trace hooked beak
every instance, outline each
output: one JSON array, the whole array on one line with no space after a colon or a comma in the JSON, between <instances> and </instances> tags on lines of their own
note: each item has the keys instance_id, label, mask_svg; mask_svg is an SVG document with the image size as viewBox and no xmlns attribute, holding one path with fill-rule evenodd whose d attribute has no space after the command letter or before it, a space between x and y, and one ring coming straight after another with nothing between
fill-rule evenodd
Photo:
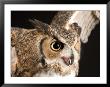
<instances>
[{"instance_id":1,"label":"hooked beak","mask_svg":"<svg viewBox=\"0 0 110 87\"><path fill-rule=\"evenodd\" d=\"M73 64L74 60L74 56L73 55L69 57L64 56L62 57L61 57L66 65L68 66Z\"/></svg>"}]
</instances>

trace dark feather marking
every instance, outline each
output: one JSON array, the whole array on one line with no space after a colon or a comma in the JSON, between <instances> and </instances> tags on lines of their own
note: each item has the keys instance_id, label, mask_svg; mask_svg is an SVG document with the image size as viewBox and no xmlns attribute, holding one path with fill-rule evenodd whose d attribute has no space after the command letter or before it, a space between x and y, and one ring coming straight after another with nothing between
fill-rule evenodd
<instances>
[{"instance_id":1,"label":"dark feather marking","mask_svg":"<svg viewBox=\"0 0 110 87\"><path fill-rule=\"evenodd\" d=\"M43 50L42 45L44 41L46 38L46 37L42 39L40 45L40 49L41 59L40 63L41 62L43 66L46 66L45 58L46 58L43 52Z\"/></svg>"}]
</instances>

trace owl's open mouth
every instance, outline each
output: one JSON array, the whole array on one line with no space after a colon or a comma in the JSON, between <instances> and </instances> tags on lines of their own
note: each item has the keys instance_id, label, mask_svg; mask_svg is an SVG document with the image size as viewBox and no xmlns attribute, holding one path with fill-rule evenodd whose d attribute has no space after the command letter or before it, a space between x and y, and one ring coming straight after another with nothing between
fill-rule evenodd
<instances>
[{"instance_id":1,"label":"owl's open mouth","mask_svg":"<svg viewBox=\"0 0 110 87\"><path fill-rule=\"evenodd\" d=\"M72 65L74 61L74 56L68 57L63 56L62 58L64 62L67 66Z\"/></svg>"}]
</instances>

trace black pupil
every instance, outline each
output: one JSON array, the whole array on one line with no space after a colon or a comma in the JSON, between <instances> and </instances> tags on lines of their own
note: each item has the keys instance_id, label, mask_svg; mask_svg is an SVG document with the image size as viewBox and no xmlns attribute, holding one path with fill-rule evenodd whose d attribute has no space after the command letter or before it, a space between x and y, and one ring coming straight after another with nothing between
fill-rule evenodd
<instances>
[{"instance_id":1,"label":"black pupil","mask_svg":"<svg viewBox=\"0 0 110 87\"><path fill-rule=\"evenodd\" d=\"M60 49L58 48L63 49L64 46L63 43L62 43L58 41L56 41L55 43L54 41L53 48L56 49Z\"/></svg>"}]
</instances>

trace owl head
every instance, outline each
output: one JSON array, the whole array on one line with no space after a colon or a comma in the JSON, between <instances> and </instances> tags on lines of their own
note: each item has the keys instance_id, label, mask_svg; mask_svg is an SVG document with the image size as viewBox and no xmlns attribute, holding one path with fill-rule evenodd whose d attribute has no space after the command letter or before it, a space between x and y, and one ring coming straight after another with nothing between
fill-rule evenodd
<instances>
[{"instance_id":1,"label":"owl head","mask_svg":"<svg viewBox=\"0 0 110 87\"><path fill-rule=\"evenodd\" d=\"M43 57L43 64L46 65L44 64L48 65L49 68L48 73L51 76L55 75L66 76L70 75L73 76L77 76L78 74L79 65L80 53L80 36L81 30L80 25L79 27L77 23L75 23L71 25L70 26L70 30L67 30L63 27L59 27L59 28L55 26L49 25L37 20L31 20L31 21L34 25L37 30L38 28L40 32L43 32L48 36L44 38L41 43L41 53Z\"/></svg>"}]
</instances>

